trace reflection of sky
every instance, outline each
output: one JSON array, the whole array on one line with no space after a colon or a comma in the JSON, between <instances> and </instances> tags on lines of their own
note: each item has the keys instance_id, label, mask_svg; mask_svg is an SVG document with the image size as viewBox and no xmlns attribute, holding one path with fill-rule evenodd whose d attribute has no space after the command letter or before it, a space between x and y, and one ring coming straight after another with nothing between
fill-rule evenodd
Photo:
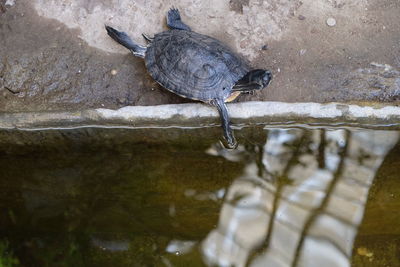
<instances>
[{"instance_id":1,"label":"reflection of sky","mask_svg":"<svg viewBox=\"0 0 400 267\"><path fill-rule=\"evenodd\" d=\"M216 229L210 232L202 243L202 252L204 260L208 265L231 266L319 266L349 266L353 243L363 216L369 189L375 175L385 156L398 140L398 133L390 131L351 130L318 130L306 131L299 129L274 129L269 131L265 145L261 150L261 159L249 159L241 176L237 178L226 192L224 202ZM221 150L210 148L208 154L222 156L229 160L236 161L246 159L246 151L242 146L237 150Z\"/></svg>"}]
</instances>

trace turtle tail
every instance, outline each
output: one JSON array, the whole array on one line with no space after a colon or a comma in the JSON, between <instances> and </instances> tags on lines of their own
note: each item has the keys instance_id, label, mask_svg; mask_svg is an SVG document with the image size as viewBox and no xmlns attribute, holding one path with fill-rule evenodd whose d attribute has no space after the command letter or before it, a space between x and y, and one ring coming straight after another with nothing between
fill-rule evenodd
<instances>
[{"instance_id":1,"label":"turtle tail","mask_svg":"<svg viewBox=\"0 0 400 267\"><path fill-rule=\"evenodd\" d=\"M146 50L146 47L144 47L133 42L129 36L124 32L121 32L109 26L105 25L105 27L109 36L114 40L128 49L136 56L144 58Z\"/></svg>"},{"instance_id":2,"label":"turtle tail","mask_svg":"<svg viewBox=\"0 0 400 267\"><path fill-rule=\"evenodd\" d=\"M227 148L233 149L237 147L237 142L234 136L233 131L230 126L230 121L228 111L226 105L224 101L220 99L215 99L210 103L217 107L219 114L220 114L221 122L223 130L224 137L227 143Z\"/></svg>"}]
</instances>

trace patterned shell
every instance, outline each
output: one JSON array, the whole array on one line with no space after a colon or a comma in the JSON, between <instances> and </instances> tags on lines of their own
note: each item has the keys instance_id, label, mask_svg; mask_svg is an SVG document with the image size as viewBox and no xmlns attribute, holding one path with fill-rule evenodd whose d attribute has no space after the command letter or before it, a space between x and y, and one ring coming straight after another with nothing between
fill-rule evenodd
<instances>
[{"instance_id":1,"label":"patterned shell","mask_svg":"<svg viewBox=\"0 0 400 267\"><path fill-rule=\"evenodd\" d=\"M170 30L155 35L154 39L147 49L145 57L145 64L151 76L161 85L174 93L186 98L207 102L213 99L226 99L230 96L233 85L249 71L249 66L228 48L216 39L204 35L189 31L179 30Z\"/></svg>"}]
</instances>

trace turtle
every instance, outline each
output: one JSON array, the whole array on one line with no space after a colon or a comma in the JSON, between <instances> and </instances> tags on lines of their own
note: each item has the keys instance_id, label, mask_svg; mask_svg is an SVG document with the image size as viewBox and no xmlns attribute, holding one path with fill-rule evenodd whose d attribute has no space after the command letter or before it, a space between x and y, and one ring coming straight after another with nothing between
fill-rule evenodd
<instances>
[{"instance_id":1,"label":"turtle","mask_svg":"<svg viewBox=\"0 0 400 267\"><path fill-rule=\"evenodd\" d=\"M182 21L179 10L173 7L168 11L166 20L169 30L158 33L152 37L142 34L147 41L147 47L136 43L126 33L105 25L108 35L114 40L131 51L133 55L144 59L146 69L155 81L168 90L182 97L206 103L216 107L220 115L224 139L228 148L234 148L238 146L230 125L230 121L226 103L235 100L241 93L250 93L264 88L271 82L272 76L270 70L258 69L252 69L246 61L236 54L227 46L213 37L197 33Z\"/></svg>"}]
</instances>

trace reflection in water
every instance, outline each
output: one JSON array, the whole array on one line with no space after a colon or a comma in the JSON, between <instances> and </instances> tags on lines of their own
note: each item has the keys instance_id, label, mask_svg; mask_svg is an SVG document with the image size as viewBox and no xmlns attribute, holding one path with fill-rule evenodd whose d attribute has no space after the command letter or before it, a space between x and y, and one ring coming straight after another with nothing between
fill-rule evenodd
<instances>
[{"instance_id":1,"label":"reflection in water","mask_svg":"<svg viewBox=\"0 0 400 267\"><path fill-rule=\"evenodd\" d=\"M231 266L244 266L248 263L252 266L349 266L354 240L357 233L357 228L361 222L369 190L376 172L388 152L398 141L398 132L358 130L351 131L341 130L320 130L306 131L299 129L275 129L269 131L265 145L257 152L262 155L261 163L256 156L249 160L242 175L236 179L227 191L216 229L211 231L203 241L201 249L205 261L208 265ZM207 152L216 155L221 155L230 160L241 160L238 151L227 152L212 148ZM242 157L247 157L243 150Z\"/></svg>"},{"instance_id":2,"label":"reflection in water","mask_svg":"<svg viewBox=\"0 0 400 267\"><path fill-rule=\"evenodd\" d=\"M24 266L203 266L331 266L348 266L352 256L354 241L364 213L367 197L375 176L386 155L399 139L399 132L391 131L328 129L307 130L298 128L265 130L258 128L249 128L239 131L243 138L237 150L226 150L211 144L215 141L206 128L191 131L172 129L140 130L92 129L46 132L0 132L0 238L0 263L6 247ZM371 255L363 242L357 251L361 255ZM23 136L13 147L8 144L15 134ZM384 163L391 162L397 168L399 157L395 156ZM392 175L391 181L397 186L398 177ZM396 257L389 265L395 267L398 261ZM214 136L220 136L218 127Z\"/></svg>"}]
</instances>

